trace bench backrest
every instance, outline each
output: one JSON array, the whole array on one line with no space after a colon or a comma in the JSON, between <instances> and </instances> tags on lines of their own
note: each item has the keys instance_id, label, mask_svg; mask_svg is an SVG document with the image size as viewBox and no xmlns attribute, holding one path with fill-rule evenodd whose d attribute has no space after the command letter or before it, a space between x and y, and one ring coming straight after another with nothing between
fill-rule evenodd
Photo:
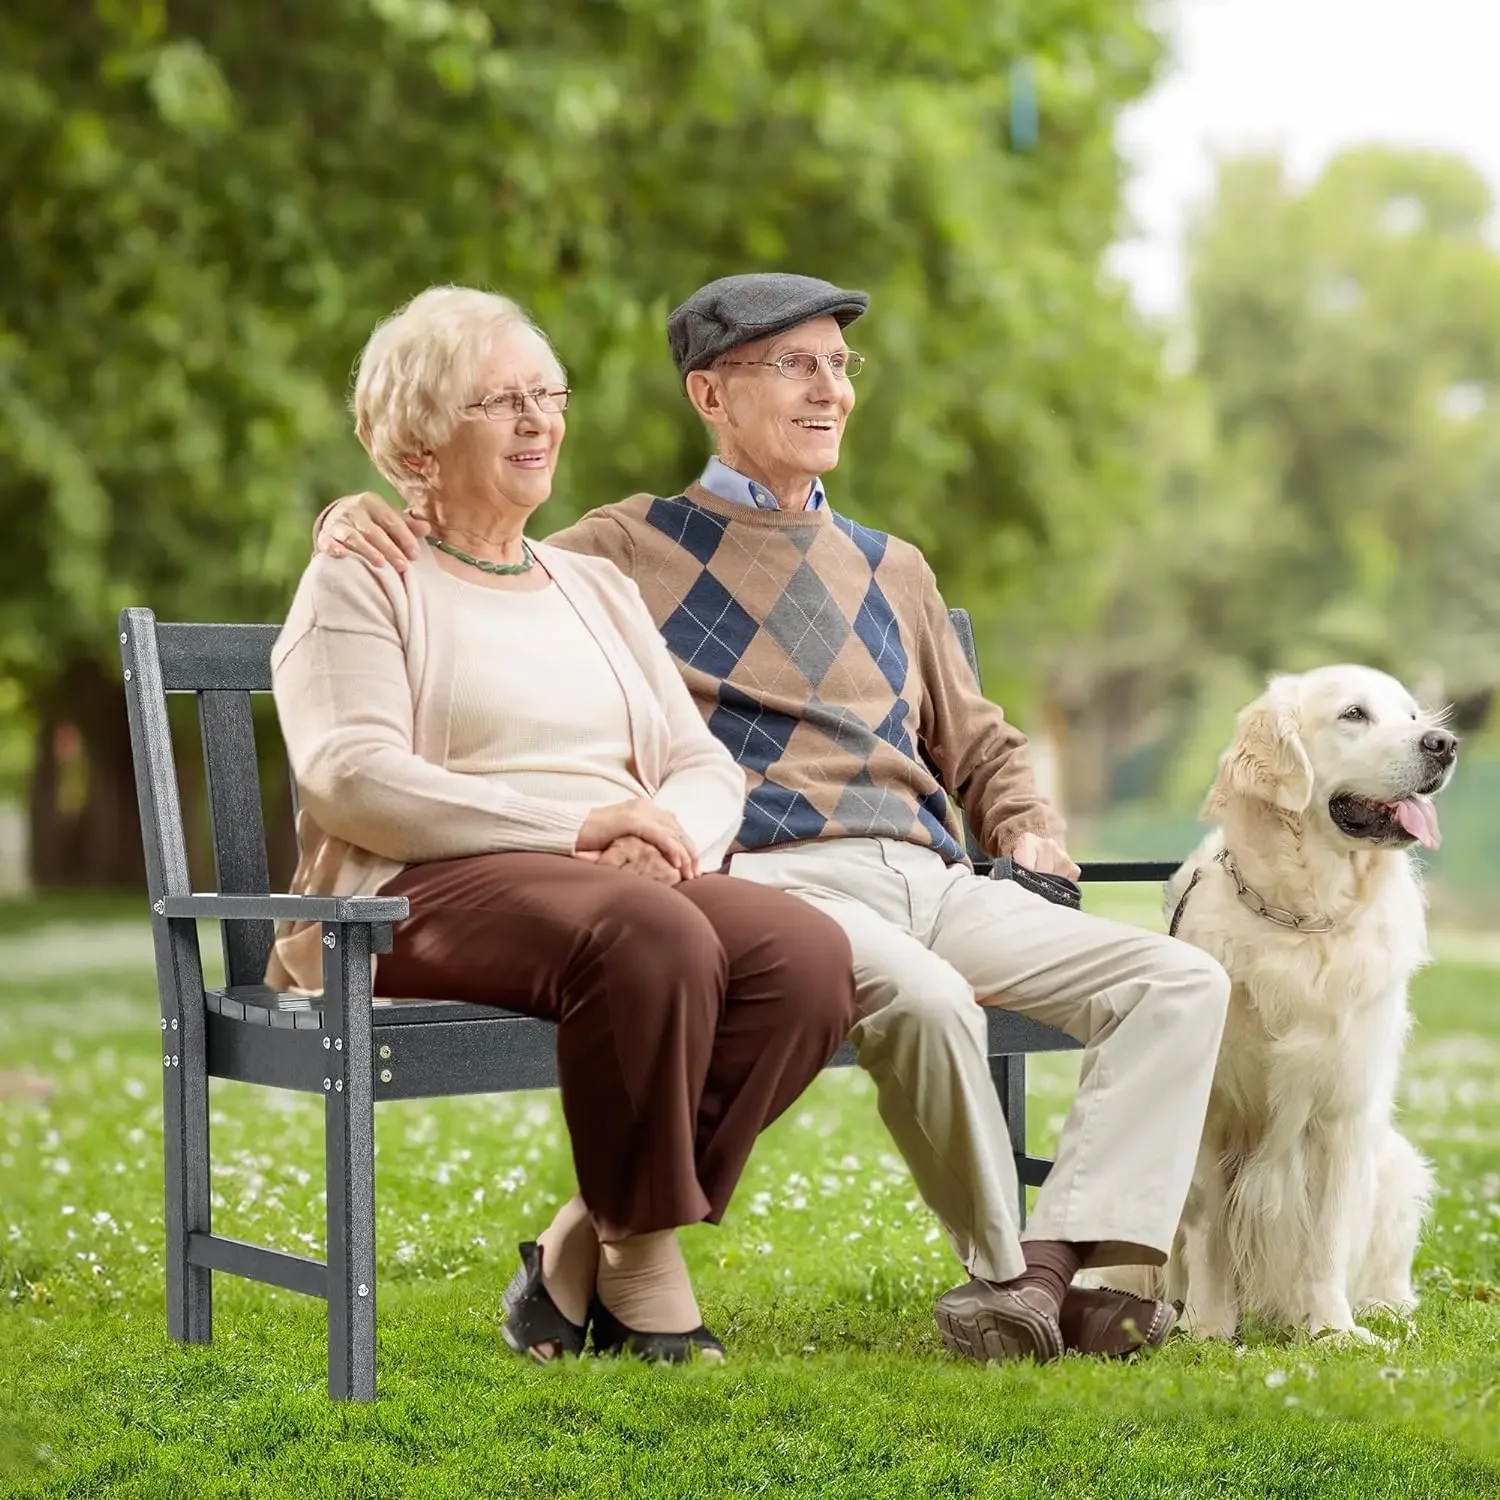
<instances>
[{"instance_id":1,"label":"bench backrest","mask_svg":"<svg viewBox=\"0 0 1500 1500\"><path fill-rule=\"evenodd\" d=\"M217 890L227 894L263 894L269 892L269 864L250 694L271 692L271 650L281 627L267 624L236 625L158 622L149 609L131 608L120 615L120 642L150 900L191 892L188 852L167 703L168 694L196 695ZM227 921L221 925L227 983L245 985L261 983L273 940L273 924L266 921ZM966 610L952 610L953 624L977 679L978 667L972 624ZM971 856L980 854L965 827Z\"/></svg>"},{"instance_id":2,"label":"bench backrest","mask_svg":"<svg viewBox=\"0 0 1500 1500\"><path fill-rule=\"evenodd\" d=\"M190 893L188 852L166 695L191 692L196 695L217 890L222 893L263 894L269 891L268 857L250 694L271 690L270 654L279 626L158 623L150 609L127 609L120 615L120 637L133 756L150 900ZM232 921L221 924L228 984L261 984L274 935L270 921Z\"/></svg>"}]
</instances>

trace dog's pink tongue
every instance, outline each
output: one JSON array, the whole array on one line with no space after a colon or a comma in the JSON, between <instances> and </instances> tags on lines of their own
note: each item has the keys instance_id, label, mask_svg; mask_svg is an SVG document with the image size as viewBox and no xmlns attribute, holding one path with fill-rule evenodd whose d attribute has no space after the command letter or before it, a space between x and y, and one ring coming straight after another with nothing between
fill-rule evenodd
<instances>
[{"instance_id":1,"label":"dog's pink tongue","mask_svg":"<svg viewBox=\"0 0 1500 1500\"><path fill-rule=\"evenodd\" d=\"M1393 805L1392 810L1402 827L1426 848L1435 849L1440 846L1441 838L1436 812L1432 803L1422 799L1407 799Z\"/></svg>"}]
</instances>

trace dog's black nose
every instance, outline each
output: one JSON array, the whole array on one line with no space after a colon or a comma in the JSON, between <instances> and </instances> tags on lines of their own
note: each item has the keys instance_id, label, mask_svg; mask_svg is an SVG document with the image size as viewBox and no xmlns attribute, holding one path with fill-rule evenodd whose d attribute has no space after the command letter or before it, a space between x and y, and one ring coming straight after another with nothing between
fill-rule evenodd
<instances>
[{"instance_id":1,"label":"dog's black nose","mask_svg":"<svg viewBox=\"0 0 1500 1500\"><path fill-rule=\"evenodd\" d=\"M1424 734L1420 742L1422 749L1432 757L1444 763L1452 762L1456 757L1459 739L1452 733L1446 730L1434 729Z\"/></svg>"}]
</instances>

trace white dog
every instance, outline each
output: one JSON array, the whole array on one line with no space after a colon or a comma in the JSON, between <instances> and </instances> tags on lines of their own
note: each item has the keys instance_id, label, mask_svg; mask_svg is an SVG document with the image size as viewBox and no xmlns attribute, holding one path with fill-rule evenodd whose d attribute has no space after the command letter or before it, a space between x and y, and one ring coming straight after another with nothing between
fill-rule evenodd
<instances>
[{"instance_id":1,"label":"white dog","mask_svg":"<svg viewBox=\"0 0 1500 1500\"><path fill-rule=\"evenodd\" d=\"M1232 978L1232 997L1193 1185L1168 1267L1142 1276L1095 1273L1110 1283L1183 1301L1185 1328L1201 1337L1233 1338L1242 1313L1360 1339L1373 1337L1355 1322L1355 1311L1380 1304L1404 1311L1415 1306L1410 1270L1432 1189L1431 1167L1391 1124L1399 1066L1408 1025L1407 982L1428 959L1424 902L1410 848L1440 842L1432 798L1452 777L1459 744L1394 679L1366 667L1338 666L1272 680L1266 693L1243 712L1203 811L1219 825L1166 886L1166 913L1178 936L1216 956Z\"/></svg>"}]
</instances>

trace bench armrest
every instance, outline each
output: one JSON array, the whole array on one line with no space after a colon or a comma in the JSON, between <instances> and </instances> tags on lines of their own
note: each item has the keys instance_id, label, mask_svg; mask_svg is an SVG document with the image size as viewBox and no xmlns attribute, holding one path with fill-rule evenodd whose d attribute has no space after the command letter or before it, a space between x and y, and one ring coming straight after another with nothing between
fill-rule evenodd
<instances>
[{"instance_id":1,"label":"bench armrest","mask_svg":"<svg viewBox=\"0 0 1500 1500\"><path fill-rule=\"evenodd\" d=\"M1180 862L1163 861L1082 861L1080 881L1100 883L1160 883L1169 880L1180 866ZM973 864L976 874L988 877L995 863L988 859L974 859Z\"/></svg>"},{"instance_id":2,"label":"bench armrest","mask_svg":"<svg viewBox=\"0 0 1500 1500\"><path fill-rule=\"evenodd\" d=\"M1082 861L1080 880L1092 882L1160 883L1169 880L1180 866L1181 861Z\"/></svg>"},{"instance_id":3,"label":"bench armrest","mask_svg":"<svg viewBox=\"0 0 1500 1500\"><path fill-rule=\"evenodd\" d=\"M286 920L341 924L368 924L378 926L405 920L409 915L409 901L403 897L341 897L282 894L236 894L198 893L160 898L152 906L153 912L164 917L218 920Z\"/></svg>"}]
</instances>

